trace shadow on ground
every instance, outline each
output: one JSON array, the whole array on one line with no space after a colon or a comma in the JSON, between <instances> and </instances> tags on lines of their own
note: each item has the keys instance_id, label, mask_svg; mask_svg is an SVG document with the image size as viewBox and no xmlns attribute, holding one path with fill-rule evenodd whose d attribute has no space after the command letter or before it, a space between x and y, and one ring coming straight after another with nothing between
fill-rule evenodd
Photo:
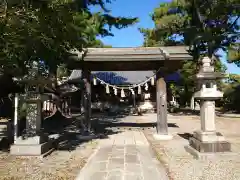
<instances>
[{"instance_id":1,"label":"shadow on ground","mask_svg":"<svg viewBox=\"0 0 240 180\"><path fill-rule=\"evenodd\" d=\"M142 123L126 122L108 122L110 123L106 123L105 122L106 126L111 127L120 127L118 128L125 127L140 128L154 128L156 127L156 123ZM176 128L180 127L175 123L168 123L168 127L172 127Z\"/></svg>"},{"instance_id":2,"label":"shadow on ground","mask_svg":"<svg viewBox=\"0 0 240 180\"><path fill-rule=\"evenodd\" d=\"M176 116L199 116L200 114L200 110L193 110L189 108L179 108L181 109L176 109L175 112L171 112L171 115ZM228 111L224 111L219 109L216 109L216 116L219 117L234 118L240 118L240 114L235 112Z\"/></svg>"},{"instance_id":3,"label":"shadow on ground","mask_svg":"<svg viewBox=\"0 0 240 180\"><path fill-rule=\"evenodd\" d=\"M193 138L193 135L189 133L178 133L178 136L182 137L184 139L189 140L192 136Z\"/></svg>"},{"instance_id":4,"label":"shadow on ground","mask_svg":"<svg viewBox=\"0 0 240 180\"><path fill-rule=\"evenodd\" d=\"M72 118L65 118L59 113L46 120L44 120L43 125L43 131L50 135L59 135L59 137L55 144L56 149L66 151L71 151L77 148L80 144L96 139L104 139L111 135L119 133L123 130L120 129L112 128L116 122L118 123L122 119L131 114L131 108L122 108L121 110L114 112L107 111L103 112L93 112L91 120L91 125L92 133L87 132L83 132L81 124L84 120L83 114L74 113ZM150 126L150 124L147 125Z\"/></svg>"},{"instance_id":5,"label":"shadow on ground","mask_svg":"<svg viewBox=\"0 0 240 180\"><path fill-rule=\"evenodd\" d=\"M107 138L111 135L119 133L124 130L139 129L147 129L156 128L156 123L148 122L133 122L135 121L126 122L122 121L125 117L129 116L133 116L131 109L127 107L114 112L94 112L92 116L91 125L92 133L87 133L82 131L82 127L80 122L83 121L84 117L82 114L75 113L72 118L66 118L61 115L61 113L57 113L53 116L43 121L42 126L43 132L47 134L52 138L55 139L54 144L55 148L59 150L66 151L71 151L77 148L80 144L96 139L103 139ZM178 128L178 126L174 123L168 123L168 127ZM8 143L4 150L8 152L10 143Z\"/></svg>"},{"instance_id":6,"label":"shadow on ground","mask_svg":"<svg viewBox=\"0 0 240 180\"><path fill-rule=\"evenodd\" d=\"M176 116L189 116L196 115L200 115L200 110L193 110L189 108L179 108L181 109L176 109L175 112L172 112L171 115Z\"/></svg>"},{"instance_id":7,"label":"shadow on ground","mask_svg":"<svg viewBox=\"0 0 240 180\"><path fill-rule=\"evenodd\" d=\"M43 124L44 130L47 133L51 136L52 135L58 135L60 136L56 142L54 147L58 150L67 151L71 151L76 149L80 144L97 139L103 139L108 138L109 135L115 134L121 132L119 131L114 131L110 129L107 129L107 127L97 123L96 121L92 121L92 128L93 132L89 133L90 132L83 132L81 127L81 123L80 122L84 119L83 115L73 115L73 118L65 118L58 114L58 115L54 116L50 119L49 119Z\"/></svg>"},{"instance_id":8,"label":"shadow on ground","mask_svg":"<svg viewBox=\"0 0 240 180\"><path fill-rule=\"evenodd\" d=\"M64 150L69 151L73 150L81 144L81 143L90 141L94 139L101 139L106 138L110 135L119 133L125 130L134 130L138 129L140 130L147 129L156 128L156 123L148 122L136 122L134 121L126 122L122 120L128 116L133 117L131 109L127 107L117 111L113 112L106 111L104 112L96 112L92 114L91 127L94 134L85 134L80 131L81 127L79 121L83 120L84 116L76 116L71 119L65 119L57 118L47 121L47 124L45 124L45 131L52 134L61 134L62 137L60 142L58 144L58 150ZM168 127L178 128L178 126L174 123L168 123ZM59 128L55 127L57 123ZM62 121L64 123L59 123Z\"/></svg>"}]
</instances>

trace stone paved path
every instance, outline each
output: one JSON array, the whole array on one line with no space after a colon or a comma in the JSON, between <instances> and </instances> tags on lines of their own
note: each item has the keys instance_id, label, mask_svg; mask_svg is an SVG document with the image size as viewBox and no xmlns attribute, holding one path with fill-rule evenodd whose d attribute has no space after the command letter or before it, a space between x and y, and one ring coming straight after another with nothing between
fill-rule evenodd
<instances>
[{"instance_id":1,"label":"stone paved path","mask_svg":"<svg viewBox=\"0 0 240 180\"><path fill-rule=\"evenodd\" d=\"M142 132L138 130L131 131L127 131L119 132L116 134L109 136L109 139L105 139L100 141L99 149L90 157L88 162L82 170L76 180L168 180L166 172L164 168L154 157L150 149L150 147L145 137Z\"/></svg>"}]
</instances>

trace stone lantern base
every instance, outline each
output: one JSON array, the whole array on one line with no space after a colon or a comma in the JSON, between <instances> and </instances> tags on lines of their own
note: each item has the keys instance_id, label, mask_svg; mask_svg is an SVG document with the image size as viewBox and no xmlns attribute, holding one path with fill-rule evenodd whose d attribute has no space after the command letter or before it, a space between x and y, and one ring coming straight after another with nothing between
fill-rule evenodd
<instances>
[{"instance_id":1,"label":"stone lantern base","mask_svg":"<svg viewBox=\"0 0 240 180\"><path fill-rule=\"evenodd\" d=\"M186 151L188 152L199 159L201 156L212 155L218 153L222 153L231 152L231 144L225 140L224 136L221 133L217 132L208 132L196 131L198 132L194 132L193 137L192 136L189 140L189 145L187 146L185 146Z\"/></svg>"},{"instance_id":2,"label":"stone lantern base","mask_svg":"<svg viewBox=\"0 0 240 180\"><path fill-rule=\"evenodd\" d=\"M198 151L201 152L226 152L231 150L231 144L225 140L224 136L222 136L222 134L218 132L204 132L198 131L200 132L194 132L194 134L192 138L190 138L189 142L191 147L192 147Z\"/></svg>"},{"instance_id":3,"label":"stone lantern base","mask_svg":"<svg viewBox=\"0 0 240 180\"><path fill-rule=\"evenodd\" d=\"M43 156L47 155L53 151L53 146L52 142L48 140L48 137L39 136L35 136L33 137L29 137L25 139L21 137L17 138L15 142L11 147L10 149L10 153L11 155L24 156Z\"/></svg>"}]
</instances>

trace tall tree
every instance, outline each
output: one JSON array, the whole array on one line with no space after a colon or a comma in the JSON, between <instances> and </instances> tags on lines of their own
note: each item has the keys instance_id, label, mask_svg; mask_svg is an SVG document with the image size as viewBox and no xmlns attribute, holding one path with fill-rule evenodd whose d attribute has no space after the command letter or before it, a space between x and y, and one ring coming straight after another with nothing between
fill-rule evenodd
<instances>
[{"instance_id":1,"label":"tall tree","mask_svg":"<svg viewBox=\"0 0 240 180\"><path fill-rule=\"evenodd\" d=\"M168 3L161 3L159 7L155 8L155 9L152 15L152 18L155 23L155 28L152 30L145 30L144 34L149 37L153 37L147 40L154 38L159 43L169 44L169 45L178 43L183 44L190 46L192 52L196 59L198 59L198 55L207 54L211 56L218 50L221 48L226 51L230 44L234 42L238 39L239 35L239 27L238 20L240 14L238 10L239 7L238 0L222 0L212 1L208 0L204 1L198 0L174 0Z\"/></svg>"},{"instance_id":2,"label":"tall tree","mask_svg":"<svg viewBox=\"0 0 240 180\"><path fill-rule=\"evenodd\" d=\"M226 82L225 82L223 87L224 91L223 104L224 110L231 110L235 111L240 112L240 108L239 104L240 98L240 75L232 74L230 74Z\"/></svg>"},{"instance_id":3,"label":"tall tree","mask_svg":"<svg viewBox=\"0 0 240 180\"><path fill-rule=\"evenodd\" d=\"M162 3L153 11L152 18L155 24L155 28L151 29L139 29L143 34L145 39L144 46L166 46L185 45L189 46L189 52L194 56L194 61L190 62L185 62L181 70L182 80L181 85L184 85L183 91L180 91L182 100L184 98L184 102L189 101L191 96L194 91L194 76L198 70L198 61L200 57L207 55L213 60L217 71L225 71L225 68L219 59L219 54L216 52L220 49L227 51L229 45L235 43L239 35L239 27L238 23L239 15L238 6L238 0L222 0L212 1L208 0L204 1L198 0L174 0L167 3Z\"/></svg>"},{"instance_id":4,"label":"tall tree","mask_svg":"<svg viewBox=\"0 0 240 180\"><path fill-rule=\"evenodd\" d=\"M229 48L228 49L228 62L232 63L233 61L239 68L240 66L240 43L238 42L231 44Z\"/></svg>"},{"instance_id":5,"label":"tall tree","mask_svg":"<svg viewBox=\"0 0 240 180\"><path fill-rule=\"evenodd\" d=\"M58 65L64 63L68 63L67 59L68 53L71 49L76 48L80 50L85 47L92 46L97 43L96 35L107 36L112 35L110 30L112 26L119 28L124 28L136 22L137 18L114 17L110 15L108 10L105 7L105 3L110 2L107 0L106 1L100 0L78 0L74 1L56 0L37 1L25 0L5 0L1 1L0 12L0 61L1 71L12 75L13 76L21 76L27 73L32 62L33 61L43 61L50 71L55 73ZM99 6L103 9L103 13L91 13L88 7L91 5Z\"/></svg>"}]
</instances>

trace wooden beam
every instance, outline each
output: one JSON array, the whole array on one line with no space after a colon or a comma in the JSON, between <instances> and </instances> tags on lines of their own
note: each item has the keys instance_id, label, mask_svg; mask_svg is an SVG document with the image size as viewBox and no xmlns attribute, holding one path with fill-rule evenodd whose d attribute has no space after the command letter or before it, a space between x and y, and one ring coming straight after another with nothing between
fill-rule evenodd
<instances>
[{"instance_id":1,"label":"wooden beam","mask_svg":"<svg viewBox=\"0 0 240 180\"><path fill-rule=\"evenodd\" d=\"M84 87L83 104L83 109L85 118L85 122L84 125L86 126L86 130L90 132L91 128L91 85L90 78L91 72L87 69L83 69L82 71L82 75L84 83L85 89Z\"/></svg>"},{"instance_id":2,"label":"wooden beam","mask_svg":"<svg viewBox=\"0 0 240 180\"><path fill-rule=\"evenodd\" d=\"M166 135L168 134L168 130L167 113L167 91L166 82L165 82L163 74L157 73L156 80L157 78L156 85L156 94L157 100L156 98L157 106L157 134L162 135Z\"/></svg>"},{"instance_id":3,"label":"wooden beam","mask_svg":"<svg viewBox=\"0 0 240 180\"><path fill-rule=\"evenodd\" d=\"M100 62L102 61L96 62L88 62L84 61L80 62L75 61L74 63L70 64L68 68L71 69L77 69L83 67L87 67L92 71L139 71L154 70L157 68L163 67L164 65L164 61L158 61L160 62L154 61L137 61L131 62L133 61L128 61L104 62ZM176 63L174 60L169 68L174 67Z\"/></svg>"},{"instance_id":4,"label":"wooden beam","mask_svg":"<svg viewBox=\"0 0 240 180\"><path fill-rule=\"evenodd\" d=\"M147 62L145 61L152 62L159 62L167 60L168 61L173 61L192 60L192 56L190 56L185 46L166 46L164 47L150 47L128 48L87 48L83 54L83 52L75 51L77 52L72 52L68 59L70 59L74 61L78 61L78 63L81 63L81 61L90 62L115 62L113 63L120 62Z\"/></svg>"}]
</instances>

